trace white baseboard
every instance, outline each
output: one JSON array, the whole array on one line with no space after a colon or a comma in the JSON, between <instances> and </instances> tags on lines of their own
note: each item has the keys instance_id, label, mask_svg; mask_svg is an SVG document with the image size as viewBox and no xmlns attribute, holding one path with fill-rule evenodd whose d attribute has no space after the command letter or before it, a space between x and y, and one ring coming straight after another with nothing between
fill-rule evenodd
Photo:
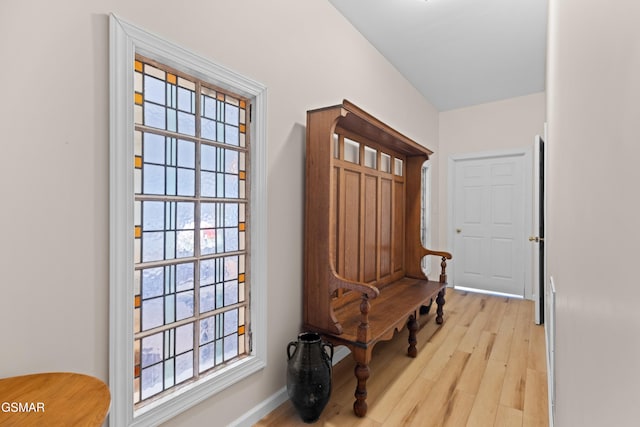
<instances>
[{"instance_id":1,"label":"white baseboard","mask_svg":"<svg viewBox=\"0 0 640 427\"><path fill-rule=\"evenodd\" d=\"M288 399L287 391L285 386L269 397L248 411L241 417L232 422L228 427L250 427L252 426L278 407ZM343 346L339 346L335 350L332 364L335 365L346 357L351 353L347 347Z\"/></svg>"},{"instance_id":2,"label":"white baseboard","mask_svg":"<svg viewBox=\"0 0 640 427\"><path fill-rule=\"evenodd\" d=\"M283 387L275 393L259 404L245 413L243 416L237 419L228 426L232 427L250 427L266 416L268 414L277 408L288 399L286 387Z\"/></svg>"},{"instance_id":3,"label":"white baseboard","mask_svg":"<svg viewBox=\"0 0 640 427\"><path fill-rule=\"evenodd\" d=\"M549 277L549 290L545 302L547 309L545 326L545 330L547 354L547 371L548 393L549 423L549 427L554 427L555 421L555 409L556 405L555 386L555 333L556 311L555 307L556 301L556 289L553 276Z\"/></svg>"}]
</instances>

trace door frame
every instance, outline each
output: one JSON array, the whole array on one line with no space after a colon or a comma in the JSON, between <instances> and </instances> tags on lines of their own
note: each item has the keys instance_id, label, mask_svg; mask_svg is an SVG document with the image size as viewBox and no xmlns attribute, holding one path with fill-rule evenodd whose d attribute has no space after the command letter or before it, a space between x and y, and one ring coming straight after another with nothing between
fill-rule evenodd
<instances>
[{"instance_id":1,"label":"door frame","mask_svg":"<svg viewBox=\"0 0 640 427\"><path fill-rule=\"evenodd\" d=\"M536 324L543 324L545 320L545 310L547 258L547 250L545 240L545 226L547 221L546 210L546 178L545 174L548 169L547 165L546 126L545 127L545 136L536 135L534 139L533 157L533 205L532 238L540 238L539 242L532 243L532 284L533 296L535 304L534 317ZM542 179L542 186L540 182Z\"/></svg>"},{"instance_id":2,"label":"door frame","mask_svg":"<svg viewBox=\"0 0 640 427\"><path fill-rule=\"evenodd\" d=\"M525 147L527 148L498 150L451 155L448 159L448 216L447 237L451 251L454 255L452 262L455 263L455 223L454 219L455 209L454 205L455 193L455 173L458 162L474 160L509 157L523 157L523 182L525 203L523 228L521 237L524 243L524 267L523 271L524 287L524 293L523 298L533 300L532 276L533 260L533 245L528 244L533 219L532 215L533 205L533 147ZM455 288L455 268L450 268L450 282Z\"/></svg>"}]
</instances>

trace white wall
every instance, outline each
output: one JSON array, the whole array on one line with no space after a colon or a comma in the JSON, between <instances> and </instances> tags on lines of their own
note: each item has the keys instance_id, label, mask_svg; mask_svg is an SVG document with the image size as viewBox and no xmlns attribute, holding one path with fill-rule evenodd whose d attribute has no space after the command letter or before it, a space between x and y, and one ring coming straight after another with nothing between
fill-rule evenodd
<instances>
[{"instance_id":1,"label":"white wall","mask_svg":"<svg viewBox=\"0 0 640 427\"><path fill-rule=\"evenodd\" d=\"M638 277L640 230L638 219L640 200L636 187L640 179L640 31L640 3L634 0L550 0L547 85L549 138L549 225L548 229L549 269L557 287L556 363L557 397L556 426L636 426L640 417L640 289Z\"/></svg>"},{"instance_id":2,"label":"white wall","mask_svg":"<svg viewBox=\"0 0 640 427\"><path fill-rule=\"evenodd\" d=\"M545 114L545 92L523 96L444 112L439 114L439 149L437 153L439 172L439 179L437 212L433 212L435 223L439 225L440 245L442 249L451 249L448 240L448 160L450 156L501 150L532 148L535 135L542 135L544 130Z\"/></svg>"},{"instance_id":3,"label":"white wall","mask_svg":"<svg viewBox=\"0 0 640 427\"><path fill-rule=\"evenodd\" d=\"M108 376L108 13L113 12L125 20L231 68L268 86L268 124L269 326L268 368L170 421L167 425L201 426L215 419L219 426L234 420L284 386L285 345L296 336L301 320L305 110L339 103L345 97L399 130L437 151L438 117L436 110L325 0L186 0L172 4L150 0L68 0L62 1L4 0L0 1L0 42L2 94L0 105L0 182L2 235L0 249L0 338L0 377L47 371L75 371L95 375L106 381Z\"/></svg>"}]
</instances>

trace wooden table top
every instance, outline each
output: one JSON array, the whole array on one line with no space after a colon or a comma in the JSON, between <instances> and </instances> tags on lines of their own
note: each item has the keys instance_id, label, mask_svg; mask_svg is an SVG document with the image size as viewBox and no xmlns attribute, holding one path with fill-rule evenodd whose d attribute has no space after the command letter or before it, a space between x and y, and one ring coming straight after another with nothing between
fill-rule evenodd
<instances>
[{"instance_id":1,"label":"wooden table top","mask_svg":"<svg viewBox=\"0 0 640 427\"><path fill-rule=\"evenodd\" d=\"M104 421L109 410L111 399L109 389L105 383L94 377L76 373L41 373L0 379L0 426L17 426L21 427L36 426L101 426Z\"/></svg>"}]
</instances>

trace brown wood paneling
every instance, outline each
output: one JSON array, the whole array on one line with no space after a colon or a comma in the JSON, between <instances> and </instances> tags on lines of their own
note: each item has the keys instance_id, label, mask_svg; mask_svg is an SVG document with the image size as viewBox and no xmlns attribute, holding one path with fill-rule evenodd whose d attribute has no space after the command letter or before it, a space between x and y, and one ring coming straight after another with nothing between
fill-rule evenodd
<instances>
[{"instance_id":1,"label":"brown wood paneling","mask_svg":"<svg viewBox=\"0 0 640 427\"><path fill-rule=\"evenodd\" d=\"M376 267L377 257L377 216L378 194L377 185L378 179L374 176L365 175L364 213L364 250L364 282L370 282L376 280L377 266Z\"/></svg>"},{"instance_id":2,"label":"brown wood paneling","mask_svg":"<svg viewBox=\"0 0 640 427\"><path fill-rule=\"evenodd\" d=\"M393 228L394 226L393 239L393 268L394 272L402 270L404 266L404 221L405 217L404 212L404 182L394 181L394 196L395 202L393 205L394 211Z\"/></svg>"},{"instance_id":3,"label":"brown wood paneling","mask_svg":"<svg viewBox=\"0 0 640 427\"><path fill-rule=\"evenodd\" d=\"M388 277L391 273L391 253L392 243L391 239L392 221L392 181L389 179L381 179L381 219L380 242L380 274L381 278Z\"/></svg>"},{"instance_id":4,"label":"brown wood paneling","mask_svg":"<svg viewBox=\"0 0 640 427\"><path fill-rule=\"evenodd\" d=\"M344 225L343 231L344 235L344 274L345 278L356 281L360 280L359 274L360 272L360 209L360 173L346 170L344 172L344 196L340 198L344 204L344 217L338 220Z\"/></svg>"}]
</instances>

